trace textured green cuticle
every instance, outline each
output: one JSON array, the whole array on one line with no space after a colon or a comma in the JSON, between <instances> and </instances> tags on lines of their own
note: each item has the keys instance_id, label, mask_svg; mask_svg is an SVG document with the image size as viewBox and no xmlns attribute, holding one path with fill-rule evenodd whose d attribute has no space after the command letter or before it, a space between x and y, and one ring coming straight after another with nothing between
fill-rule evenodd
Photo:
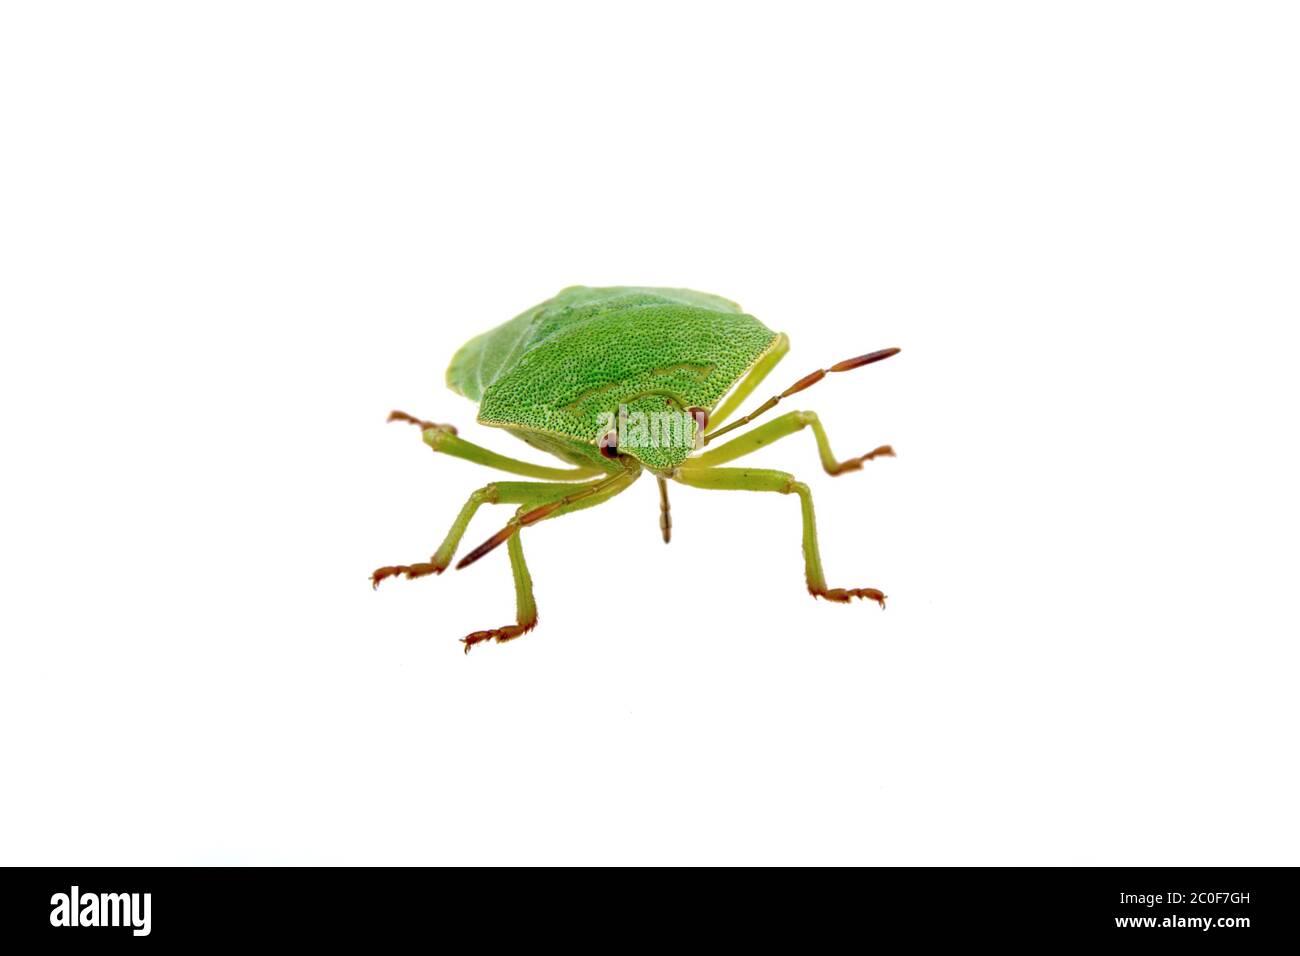
<instances>
[{"instance_id":1,"label":"textured green cuticle","mask_svg":"<svg viewBox=\"0 0 1300 956\"><path fill-rule=\"evenodd\" d=\"M617 414L619 407L648 413L664 409L713 408L776 339L776 334L727 299L688 290L633 287L593 288L573 287L467 343L454 357L447 374L449 386L479 403L479 422L539 434L569 442L593 445L600 437L602 416ZM620 449L658 470L674 467L691 453L688 447Z\"/></svg>"}]
</instances>

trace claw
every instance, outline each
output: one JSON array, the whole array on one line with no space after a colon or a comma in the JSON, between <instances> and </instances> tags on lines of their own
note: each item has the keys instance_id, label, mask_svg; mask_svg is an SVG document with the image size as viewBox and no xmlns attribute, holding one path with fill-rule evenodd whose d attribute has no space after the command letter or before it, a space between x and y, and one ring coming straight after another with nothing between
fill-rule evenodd
<instances>
[{"instance_id":1,"label":"claw","mask_svg":"<svg viewBox=\"0 0 1300 956\"><path fill-rule=\"evenodd\" d=\"M423 432L432 429L446 431L453 435L458 435L457 429L451 425L434 423L416 418L402 411L394 410L388 415L387 422L404 422L413 424L420 427Z\"/></svg>"},{"instance_id":2,"label":"claw","mask_svg":"<svg viewBox=\"0 0 1300 956\"><path fill-rule=\"evenodd\" d=\"M895 453L890 445L883 445L862 456L842 462L831 472L832 476L848 472L861 470L862 464L880 457L895 457Z\"/></svg>"},{"instance_id":3,"label":"claw","mask_svg":"<svg viewBox=\"0 0 1300 956\"><path fill-rule=\"evenodd\" d=\"M504 626L506 627L473 632L460 640L465 645L464 653L468 654L473 645L488 640L496 640L499 644L519 637L536 627L537 620L535 619L529 623Z\"/></svg>"},{"instance_id":4,"label":"claw","mask_svg":"<svg viewBox=\"0 0 1300 956\"><path fill-rule=\"evenodd\" d=\"M409 579L413 579L432 574L441 574L445 566L427 562L406 566L386 566L375 570L371 576L372 588L377 589L380 582L390 577L403 575Z\"/></svg>"},{"instance_id":5,"label":"claw","mask_svg":"<svg viewBox=\"0 0 1300 956\"><path fill-rule=\"evenodd\" d=\"M815 597L820 597L835 603L850 603L853 598L863 598L875 601L879 604L882 610L885 609L886 595L876 588L851 588L816 589L809 587L809 593Z\"/></svg>"}]
</instances>

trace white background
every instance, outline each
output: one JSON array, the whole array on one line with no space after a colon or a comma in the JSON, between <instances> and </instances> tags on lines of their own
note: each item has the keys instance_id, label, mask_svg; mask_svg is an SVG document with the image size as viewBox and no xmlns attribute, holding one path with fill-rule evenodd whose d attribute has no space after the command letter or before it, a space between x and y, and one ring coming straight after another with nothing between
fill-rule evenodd
<instances>
[{"instance_id":1,"label":"white background","mask_svg":"<svg viewBox=\"0 0 1300 956\"><path fill-rule=\"evenodd\" d=\"M1297 864L1297 412L1300 24L1288 4L656 4L6 4L0 23L0 406L3 422L0 861L7 863L462 863ZM819 385L793 405L818 410L841 457L893 442L899 457L832 480L804 433L751 460L792 471L813 486L830 584L884 588L889 610L814 602L804 591L795 499L675 489L676 539L660 543L654 482L645 479L607 506L541 525L526 535L542 623L525 639L462 656L459 636L514 619L505 549L462 573L369 589L372 567L426 558L485 469L431 454L413 428L383 424L391 407L458 425L470 439L539 461L511 437L473 424L474 408L441 384L458 344L572 283L685 285L736 299L795 346L750 405L816 368L878 347L903 346L899 358ZM485 539L510 512L485 508L465 544Z\"/></svg>"}]
</instances>

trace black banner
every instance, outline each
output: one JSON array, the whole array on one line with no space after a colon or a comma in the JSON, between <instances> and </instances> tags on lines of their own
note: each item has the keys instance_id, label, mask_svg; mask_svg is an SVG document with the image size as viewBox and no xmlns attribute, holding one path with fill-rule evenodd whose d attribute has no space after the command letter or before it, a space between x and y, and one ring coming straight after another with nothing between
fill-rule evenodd
<instances>
[{"instance_id":1,"label":"black banner","mask_svg":"<svg viewBox=\"0 0 1300 956\"><path fill-rule=\"evenodd\" d=\"M7 933L38 945L78 940L86 944L246 943L250 941L391 943L433 933L471 933L489 929L493 941L516 930L537 946L617 932L638 943L662 939L665 945L731 944L747 938L829 944L845 937L864 942L894 938L964 942L1067 942L1201 944L1229 947L1285 943L1297 934L1293 869L912 869L621 871L594 880L580 870L558 875L492 870L226 868L122 869L7 869L2 910Z\"/></svg>"}]
</instances>

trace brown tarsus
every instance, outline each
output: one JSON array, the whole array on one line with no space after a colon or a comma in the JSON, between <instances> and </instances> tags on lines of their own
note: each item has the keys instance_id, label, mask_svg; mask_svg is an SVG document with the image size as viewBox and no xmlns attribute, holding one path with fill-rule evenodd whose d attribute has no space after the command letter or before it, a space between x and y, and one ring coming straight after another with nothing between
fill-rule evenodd
<instances>
[{"instance_id":1,"label":"brown tarsus","mask_svg":"<svg viewBox=\"0 0 1300 956\"><path fill-rule=\"evenodd\" d=\"M416 425L423 431L431 429L443 429L453 435L457 435L457 430L454 426L429 422L417 418L399 410L392 410L387 418L387 422L404 422Z\"/></svg>"}]
</instances>

